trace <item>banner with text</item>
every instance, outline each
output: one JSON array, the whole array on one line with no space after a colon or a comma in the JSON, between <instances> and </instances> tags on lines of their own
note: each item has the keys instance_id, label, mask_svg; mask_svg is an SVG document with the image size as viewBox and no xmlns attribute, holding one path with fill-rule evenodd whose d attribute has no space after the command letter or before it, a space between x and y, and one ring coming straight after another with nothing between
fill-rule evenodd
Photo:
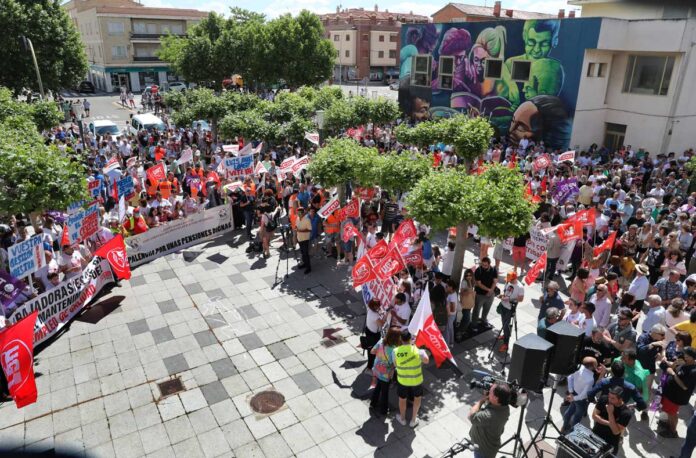
<instances>
[{"instance_id":1,"label":"banner with text","mask_svg":"<svg viewBox=\"0 0 696 458\"><path fill-rule=\"evenodd\" d=\"M231 177L244 176L253 174L254 168L254 160L252 155L243 156L230 158L224 158L222 162L224 169L225 167L227 178Z\"/></svg>"},{"instance_id":2,"label":"banner with text","mask_svg":"<svg viewBox=\"0 0 696 458\"><path fill-rule=\"evenodd\" d=\"M87 209L81 210L68 216L67 222L69 238L69 243L72 245L76 244L86 239L95 233L96 233L99 228L99 205L95 202L90 205Z\"/></svg>"},{"instance_id":3,"label":"banner with text","mask_svg":"<svg viewBox=\"0 0 696 458\"><path fill-rule=\"evenodd\" d=\"M10 275L17 278L22 278L36 271L45 265L45 258L42 235L37 235L25 241L13 245L8 248L9 268Z\"/></svg>"}]
</instances>

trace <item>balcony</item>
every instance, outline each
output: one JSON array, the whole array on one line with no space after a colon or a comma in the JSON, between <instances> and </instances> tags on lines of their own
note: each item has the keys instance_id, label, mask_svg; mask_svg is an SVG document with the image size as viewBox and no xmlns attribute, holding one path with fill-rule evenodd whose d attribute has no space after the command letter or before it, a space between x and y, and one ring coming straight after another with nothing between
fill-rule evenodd
<instances>
[{"instance_id":1,"label":"balcony","mask_svg":"<svg viewBox=\"0 0 696 458\"><path fill-rule=\"evenodd\" d=\"M139 33L131 32L130 35L131 40L159 40L163 36L170 34L179 37L185 37L187 33L171 33L173 32L165 33Z\"/></svg>"},{"instance_id":2,"label":"balcony","mask_svg":"<svg viewBox=\"0 0 696 458\"><path fill-rule=\"evenodd\" d=\"M159 62L161 61L159 57L155 56L134 56L132 61L141 62Z\"/></svg>"}]
</instances>

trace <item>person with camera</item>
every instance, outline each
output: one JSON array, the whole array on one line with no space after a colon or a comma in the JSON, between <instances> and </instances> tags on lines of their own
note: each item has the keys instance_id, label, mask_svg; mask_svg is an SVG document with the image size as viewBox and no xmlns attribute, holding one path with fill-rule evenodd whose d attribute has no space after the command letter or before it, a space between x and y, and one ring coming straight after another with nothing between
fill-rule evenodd
<instances>
[{"instance_id":1,"label":"person with camera","mask_svg":"<svg viewBox=\"0 0 696 458\"><path fill-rule=\"evenodd\" d=\"M608 390L608 393L600 398L592 414L592 418L595 423L592 429L593 433L600 437L606 442L613 447L613 453L617 454L623 434L633 415L629 407L625 404L624 397L624 389L620 386L614 386Z\"/></svg>"},{"instance_id":2,"label":"person with camera","mask_svg":"<svg viewBox=\"0 0 696 458\"><path fill-rule=\"evenodd\" d=\"M501 438L510 415L510 404L512 396L512 392L509 384L496 382L485 392L483 397L470 409L469 418L472 425L470 431L471 442L478 447L474 452L474 458L495 458L501 446Z\"/></svg>"},{"instance_id":3,"label":"person with camera","mask_svg":"<svg viewBox=\"0 0 696 458\"><path fill-rule=\"evenodd\" d=\"M499 352L504 353L508 351L508 347L511 331L513 318L516 312L517 304L524 300L524 290L515 272L511 270L506 277L506 284L504 285L502 293L498 296L500 303L498 310L501 316L502 321L503 343L499 348Z\"/></svg>"}]
</instances>

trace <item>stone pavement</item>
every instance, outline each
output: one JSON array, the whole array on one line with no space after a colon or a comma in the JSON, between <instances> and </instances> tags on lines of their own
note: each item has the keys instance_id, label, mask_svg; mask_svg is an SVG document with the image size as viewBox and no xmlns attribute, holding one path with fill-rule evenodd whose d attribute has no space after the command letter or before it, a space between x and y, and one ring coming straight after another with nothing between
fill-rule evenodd
<instances>
[{"instance_id":1,"label":"stone pavement","mask_svg":"<svg viewBox=\"0 0 696 458\"><path fill-rule=\"evenodd\" d=\"M289 279L277 285L286 271L285 254L279 259L277 250L269 260L247 255L237 233L136 268L132 280L122 282L37 355L35 366L39 402L18 411L11 402L0 405L0 448L68 452L97 457L175 456L179 457L392 456L438 456L469 434L468 410L481 394L468 388L469 376L462 377L450 367L436 369L432 363L425 370L426 389L420 424L415 430L388 419L370 417L366 397L371 377L363 373L365 359L358 346L365 315L361 297L351 289L347 267L336 267L335 261L314 257L311 275L291 270L296 261L290 259ZM626 456L667 456L677 453L682 440L664 440L637 418L629 426L623 449ZM487 358L494 334L488 332L454 347L457 363L465 375L478 368L498 374L501 368L496 356ZM269 387L282 393L287 401L283 409L271 415L257 415L250 410L249 397ZM519 337L534 331L539 285L532 285L518 311ZM532 394L523 429L525 441L530 437L526 426L539 427L551 391L546 389L546 400ZM157 384L179 377L185 391L164 397ZM504 439L516 430L519 410L514 409ZM326 328L335 329L335 341L323 338ZM560 424L557 397L554 406L556 424ZM473 265L473 256L467 252L466 265ZM680 421L679 432L683 438L686 426ZM395 390L391 390L391 403L396 406Z\"/></svg>"}]
</instances>

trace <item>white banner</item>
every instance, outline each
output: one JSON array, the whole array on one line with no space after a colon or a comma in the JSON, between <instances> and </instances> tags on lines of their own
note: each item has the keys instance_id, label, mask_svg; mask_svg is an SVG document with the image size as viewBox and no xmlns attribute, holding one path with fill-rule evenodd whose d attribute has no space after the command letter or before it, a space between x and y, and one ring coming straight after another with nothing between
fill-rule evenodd
<instances>
[{"instance_id":1,"label":"white banner","mask_svg":"<svg viewBox=\"0 0 696 458\"><path fill-rule=\"evenodd\" d=\"M184 150L181 155L177 162L178 162L179 165L185 164L189 162L192 162L193 158L193 152L191 148L189 147Z\"/></svg>"},{"instance_id":2,"label":"white banner","mask_svg":"<svg viewBox=\"0 0 696 458\"><path fill-rule=\"evenodd\" d=\"M310 142L316 145L319 145L319 133L317 132L306 132L305 136L304 138L308 140Z\"/></svg>"},{"instance_id":3,"label":"white banner","mask_svg":"<svg viewBox=\"0 0 696 458\"><path fill-rule=\"evenodd\" d=\"M318 215L322 218L326 219L336 210L341 207L337 197L335 197L328 202L318 211Z\"/></svg>"},{"instance_id":4,"label":"white banner","mask_svg":"<svg viewBox=\"0 0 696 458\"><path fill-rule=\"evenodd\" d=\"M216 236L233 230L233 222L231 209L226 206L218 206L189 216L184 219L176 220L149 230L144 233L134 236L125 239L130 266L134 267L151 261L157 258L203 242L211 239Z\"/></svg>"},{"instance_id":5,"label":"white banner","mask_svg":"<svg viewBox=\"0 0 696 458\"><path fill-rule=\"evenodd\" d=\"M573 150L562 153L562 154L559 155L558 162L563 162L567 161L575 163L575 156L576 152Z\"/></svg>"},{"instance_id":6,"label":"white banner","mask_svg":"<svg viewBox=\"0 0 696 458\"><path fill-rule=\"evenodd\" d=\"M35 311L39 311L34 332L34 345L41 343L55 334L68 322L82 310L101 290L106 285L115 281L108 260L98 257L94 257L81 274L64 281L54 288L31 300L19 306L9 318L10 324L15 324Z\"/></svg>"},{"instance_id":7,"label":"white banner","mask_svg":"<svg viewBox=\"0 0 696 458\"><path fill-rule=\"evenodd\" d=\"M9 272L11 276L20 279L36 271L45 265L45 258L42 235L37 235L29 239L11 246L8 248L9 264Z\"/></svg>"}]
</instances>

